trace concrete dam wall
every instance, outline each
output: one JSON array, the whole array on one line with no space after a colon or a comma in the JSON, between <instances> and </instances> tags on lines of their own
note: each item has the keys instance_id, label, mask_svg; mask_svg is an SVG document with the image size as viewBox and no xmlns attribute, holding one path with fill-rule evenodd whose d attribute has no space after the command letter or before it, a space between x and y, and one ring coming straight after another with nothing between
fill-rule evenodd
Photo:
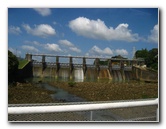
<instances>
[{"instance_id":1,"label":"concrete dam wall","mask_svg":"<svg viewBox=\"0 0 166 129\"><path fill-rule=\"evenodd\" d=\"M101 65L100 61L100 58L92 57L80 57L64 56L44 55L38 55L26 54L26 58L29 62L30 64L28 65L29 69L32 69L32 73L31 71L33 77L50 77L58 79L69 80L73 80L77 81L86 79L89 80L104 79L108 79L118 81L129 80L134 79L138 80L149 81L153 80L158 81L158 74L149 70L145 69L141 69L141 65L145 64L143 60L136 60L138 59L133 60L125 59L101 58L102 60L106 60L108 62L105 64ZM73 58L78 58L82 60L82 64L74 64L73 62ZM41 62L33 60L31 56L42 56L42 58ZM45 58L47 57L51 57L55 58L55 62L46 62ZM67 58L69 63L61 63L59 62L59 58ZM86 59L93 59L95 63L91 64L86 64Z\"/></svg>"},{"instance_id":2,"label":"concrete dam wall","mask_svg":"<svg viewBox=\"0 0 166 129\"><path fill-rule=\"evenodd\" d=\"M64 80L68 80L70 79L80 81L85 79L89 80L104 79L109 79L117 81L128 80L132 79L132 73L131 69L130 71L116 70L110 69L106 67L104 68L100 68L99 70L95 67L87 67L85 71L81 64L80 67L73 67L72 70L68 67L60 67L57 71L56 66L49 66L43 67L41 64L39 65L32 64L33 77L51 77Z\"/></svg>"}]
</instances>

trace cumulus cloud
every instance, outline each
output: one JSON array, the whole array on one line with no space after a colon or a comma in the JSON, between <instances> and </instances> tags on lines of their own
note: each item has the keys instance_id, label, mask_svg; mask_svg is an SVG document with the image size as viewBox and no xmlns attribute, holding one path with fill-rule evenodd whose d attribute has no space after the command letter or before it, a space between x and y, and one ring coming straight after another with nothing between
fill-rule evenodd
<instances>
[{"instance_id":1,"label":"cumulus cloud","mask_svg":"<svg viewBox=\"0 0 166 129\"><path fill-rule=\"evenodd\" d=\"M70 47L69 49L75 52L80 53L82 51L76 47Z\"/></svg>"},{"instance_id":2,"label":"cumulus cloud","mask_svg":"<svg viewBox=\"0 0 166 129\"><path fill-rule=\"evenodd\" d=\"M24 41L25 44L30 44L38 46L43 46L43 44L37 41Z\"/></svg>"},{"instance_id":3,"label":"cumulus cloud","mask_svg":"<svg viewBox=\"0 0 166 129\"><path fill-rule=\"evenodd\" d=\"M139 40L139 37L137 33L133 34L131 30L128 29L129 24L125 24L123 23L118 25L115 29L112 27L107 27L103 21L99 19L95 20L91 20L85 17L79 17L69 22L69 26L73 32L74 32L79 35L90 38L106 40L118 40L130 42L135 42Z\"/></svg>"},{"instance_id":4,"label":"cumulus cloud","mask_svg":"<svg viewBox=\"0 0 166 129\"><path fill-rule=\"evenodd\" d=\"M9 49L13 54L17 56L21 55L21 51L16 49L14 49L10 47Z\"/></svg>"},{"instance_id":5,"label":"cumulus cloud","mask_svg":"<svg viewBox=\"0 0 166 129\"><path fill-rule=\"evenodd\" d=\"M53 44L48 43L45 45L45 49L49 50L50 51L58 52L62 52L62 49L58 46L60 45L56 44L52 43Z\"/></svg>"},{"instance_id":6,"label":"cumulus cloud","mask_svg":"<svg viewBox=\"0 0 166 129\"><path fill-rule=\"evenodd\" d=\"M9 29L9 33L15 34L18 35L23 32L21 30L20 27L15 26L17 27L14 26L10 26Z\"/></svg>"},{"instance_id":7,"label":"cumulus cloud","mask_svg":"<svg viewBox=\"0 0 166 129\"><path fill-rule=\"evenodd\" d=\"M107 47L104 49L102 49L95 45L96 46L94 46L88 51L89 52L84 55L86 56L90 56L105 57L109 57L114 55L118 55L127 56L128 54L127 50L123 49L120 49L112 50L108 47Z\"/></svg>"},{"instance_id":8,"label":"cumulus cloud","mask_svg":"<svg viewBox=\"0 0 166 129\"><path fill-rule=\"evenodd\" d=\"M62 46L63 45L70 47L74 46L70 41L66 40L59 40L59 42Z\"/></svg>"},{"instance_id":9,"label":"cumulus cloud","mask_svg":"<svg viewBox=\"0 0 166 129\"><path fill-rule=\"evenodd\" d=\"M67 40L59 40L59 44L63 45L65 47L74 52L79 53L82 51L74 45L74 44Z\"/></svg>"},{"instance_id":10,"label":"cumulus cloud","mask_svg":"<svg viewBox=\"0 0 166 129\"><path fill-rule=\"evenodd\" d=\"M38 13L43 16L47 16L51 14L51 9L45 8L34 8L34 10Z\"/></svg>"},{"instance_id":11,"label":"cumulus cloud","mask_svg":"<svg viewBox=\"0 0 166 129\"><path fill-rule=\"evenodd\" d=\"M90 49L88 53L86 53L86 56L90 55L93 56L109 56L113 55L113 51L109 48L107 47L104 49L103 50L98 47L96 45L94 46Z\"/></svg>"},{"instance_id":12,"label":"cumulus cloud","mask_svg":"<svg viewBox=\"0 0 166 129\"><path fill-rule=\"evenodd\" d=\"M115 52L117 55L127 56L128 54L127 50L123 49L116 49Z\"/></svg>"},{"instance_id":13,"label":"cumulus cloud","mask_svg":"<svg viewBox=\"0 0 166 129\"><path fill-rule=\"evenodd\" d=\"M35 25L35 28L31 28L28 24L23 24L22 26L27 32L28 33L36 36L45 37L51 36L56 34L55 29L53 29L50 25L46 24Z\"/></svg>"},{"instance_id":14,"label":"cumulus cloud","mask_svg":"<svg viewBox=\"0 0 166 129\"><path fill-rule=\"evenodd\" d=\"M158 25L159 24L155 25L153 29L152 28L151 33L148 37L148 42L151 42L158 43Z\"/></svg>"},{"instance_id":15,"label":"cumulus cloud","mask_svg":"<svg viewBox=\"0 0 166 129\"><path fill-rule=\"evenodd\" d=\"M24 44L21 48L26 51L29 52L33 53L34 52L39 52L39 50L33 46L25 45Z\"/></svg>"}]
</instances>

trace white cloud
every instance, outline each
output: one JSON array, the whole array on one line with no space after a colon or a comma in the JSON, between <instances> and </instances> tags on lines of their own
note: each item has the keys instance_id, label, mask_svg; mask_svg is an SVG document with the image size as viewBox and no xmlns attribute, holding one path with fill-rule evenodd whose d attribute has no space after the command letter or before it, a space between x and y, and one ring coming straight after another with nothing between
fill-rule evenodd
<instances>
[{"instance_id":1,"label":"white cloud","mask_svg":"<svg viewBox=\"0 0 166 129\"><path fill-rule=\"evenodd\" d=\"M10 26L9 29L9 33L15 34L18 35L23 32L21 31L20 27Z\"/></svg>"},{"instance_id":2,"label":"white cloud","mask_svg":"<svg viewBox=\"0 0 166 129\"><path fill-rule=\"evenodd\" d=\"M14 49L10 47L9 49L14 55L19 56L21 55L21 51L16 49Z\"/></svg>"},{"instance_id":3,"label":"white cloud","mask_svg":"<svg viewBox=\"0 0 166 129\"><path fill-rule=\"evenodd\" d=\"M35 41L24 41L25 44L30 44L38 46L43 46L43 44L39 42Z\"/></svg>"},{"instance_id":4,"label":"white cloud","mask_svg":"<svg viewBox=\"0 0 166 129\"><path fill-rule=\"evenodd\" d=\"M48 43L45 45L45 49L46 49L50 51L58 52L62 52L62 50L59 46L59 45L52 43L53 44Z\"/></svg>"},{"instance_id":5,"label":"white cloud","mask_svg":"<svg viewBox=\"0 0 166 129\"><path fill-rule=\"evenodd\" d=\"M128 29L129 24L123 24L125 23L120 24L114 29L113 27L109 27L109 28L105 25L104 21L102 21L99 19L95 20L91 20L87 18L83 17L79 17L69 22L69 26L72 30L74 32L78 34L79 35L90 38L106 40L120 40L130 42L135 42L139 40L139 38L138 34L132 34L132 31Z\"/></svg>"},{"instance_id":6,"label":"white cloud","mask_svg":"<svg viewBox=\"0 0 166 129\"><path fill-rule=\"evenodd\" d=\"M115 52L117 55L125 56L129 54L128 53L127 50L123 49L116 49Z\"/></svg>"},{"instance_id":7,"label":"white cloud","mask_svg":"<svg viewBox=\"0 0 166 129\"><path fill-rule=\"evenodd\" d=\"M104 49L103 50L98 47L96 45L94 46L90 49L88 53L84 54L87 56L91 55L92 56L104 56L102 57L106 56L110 56L113 55L113 51L109 48L107 47Z\"/></svg>"},{"instance_id":8,"label":"white cloud","mask_svg":"<svg viewBox=\"0 0 166 129\"><path fill-rule=\"evenodd\" d=\"M62 45L70 50L74 52L80 53L82 51L78 48L74 45L74 44L67 40L60 40L58 41L60 45Z\"/></svg>"},{"instance_id":9,"label":"white cloud","mask_svg":"<svg viewBox=\"0 0 166 129\"><path fill-rule=\"evenodd\" d=\"M26 51L29 52L33 53L34 52L39 52L39 50L33 46L25 45L24 44L21 48Z\"/></svg>"},{"instance_id":10,"label":"white cloud","mask_svg":"<svg viewBox=\"0 0 166 129\"><path fill-rule=\"evenodd\" d=\"M62 45L70 47L74 46L70 41L66 40L59 40L59 43Z\"/></svg>"},{"instance_id":11,"label":"white cloud","mask_svg":"<svg viewBox=\"0 0 166 129\"><path fill-rule=\"evenodd\" d=\"M24 24L22 25L23 27L27 32L27 33L37 36L44 37L51 36L56 34L55 29L53 29L50 25L46 24L35 25L35 28L31 28L28 24Z\"/></svg>"},{"instance_id":12,"label":"white cloud","mask_svg":"<svg viewBox=\"0 0 166 129\"><path fill-rule=\"evenodd\" d=\"M120 49L112 50L108 47L107 47L104 49L102 49L98 47L96 45L94 46L88 51L89 52L84 55L86 56L90 56L105 57L109 57L114 55L118 55L127 56L128 54L127 50L123 49Z\"/></svg>"},{"instance_id":13,"label":"white cloud","mask_svg":"<svg viewBox=\"0 0 166 129\"><path fill-rule=\"evenodd\" d=\"M51 9L45 8L34 8L35 11L39 13L39 14L43 16L47 16L51 14Z\"/></svg>"},{"instance_id":14,"label":"white cloud","mask_svg":"<svg viewBox=\"0 0 166 129\"><path fill-rule=\"evenodd\" d=\"M70 47L69 49L75 52L80 53L82 51L76 47Z\"/></svg>"},{"instance_id":15,"label":"white cloud","mask_svg":"<svg viewBox=\"0 0 166 129\"><path fill-rule=\"evenodd\" d=\"M153 29L152 28L151 33L148 37L148 42L151 42L158 43L158 25L159 24L155 25Z\"/></svg>"},{"instance_id":16,"label":"white cloud","mask_svg":"<svg viewBox=\"0 0 166 129\"><path fill-rule=\"evenodd\" d=\"M113 51L109 48L108 47L103 50L104 54L109 55L113 55Z\"/></svg>"}]
</instances>

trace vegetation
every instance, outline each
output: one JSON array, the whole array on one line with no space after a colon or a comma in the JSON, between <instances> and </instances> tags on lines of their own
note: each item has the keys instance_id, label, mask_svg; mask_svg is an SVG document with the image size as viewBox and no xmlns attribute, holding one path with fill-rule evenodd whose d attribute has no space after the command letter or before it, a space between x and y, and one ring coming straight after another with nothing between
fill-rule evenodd
<instances>
[{"instance_id":1,"label":"vegetation","mask_svg":"<svg viewBox=\"0 0 166 129\"><path fill-rule=\"evenodd\" d=\"M8 50L8 78L9 82L11 82L15 81L18 68L19 63L17 58L13 53Z\"/></svg>"},{"instance_id":2,"label":"vegetation","mask_svg":"<svg viewBox=\"0 0 166 129\"><path fill-rule=\"evenodd\" d=\"M155 70L158 70L158 49L156 48L154 48L148 51L147 49L144 49L136 51L135 56L137 58L141 58L145 59L145 63L147 66L148 67Z\"/></svg>"},{"instance_id":3,"label":"vegetation","mask_svg":"<svg viewBox=\"0 0 166 129\"><path fill-rule=\"evenodd\" d=\"M124 56L118 55L116 56L114 56L110 58L117 59L128 59L123 57ZM108 60L104 61L99 61L99 64L102 65L108 65ZM115 63L117 62L119 62L115 60L111 62Z\"/></svg>"},{"instance_id":4,"label":"vegetation","mask_svg":"<svg viewBox=\"0 0 166 129\"><path fill-rule=\"evenodd\" d=\"M26 60L19 60L19 64L18 69L21 69L25 67L23 66L25 66L30 62Z\"/></svg>"},{"instance_id":5,"label":"vegetation","mask_svg":"<svg viewBox=\"0 0 166 129\"><path fill-rule=\"evenodd\" d=\"M74 87L76 84L77 83L73 81L69 81L71 82L68 82L69 87Z\"/></svg>"}]
</instances>

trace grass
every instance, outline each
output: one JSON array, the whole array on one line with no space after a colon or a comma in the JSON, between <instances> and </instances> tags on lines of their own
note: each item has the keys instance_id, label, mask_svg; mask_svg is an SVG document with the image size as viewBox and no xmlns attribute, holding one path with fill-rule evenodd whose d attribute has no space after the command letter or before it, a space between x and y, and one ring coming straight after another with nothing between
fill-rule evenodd
<instances>
[{"instance_id":1,"label":"grass","mask_svg":"<svg viewBox=\"0 0 166 129\"><path fill-rule=\"evenodd\" d=\"M19 60L19 64L18 69L23 69L29 62L30 61L24 60Z\"/></svg>"}]
</instances>

